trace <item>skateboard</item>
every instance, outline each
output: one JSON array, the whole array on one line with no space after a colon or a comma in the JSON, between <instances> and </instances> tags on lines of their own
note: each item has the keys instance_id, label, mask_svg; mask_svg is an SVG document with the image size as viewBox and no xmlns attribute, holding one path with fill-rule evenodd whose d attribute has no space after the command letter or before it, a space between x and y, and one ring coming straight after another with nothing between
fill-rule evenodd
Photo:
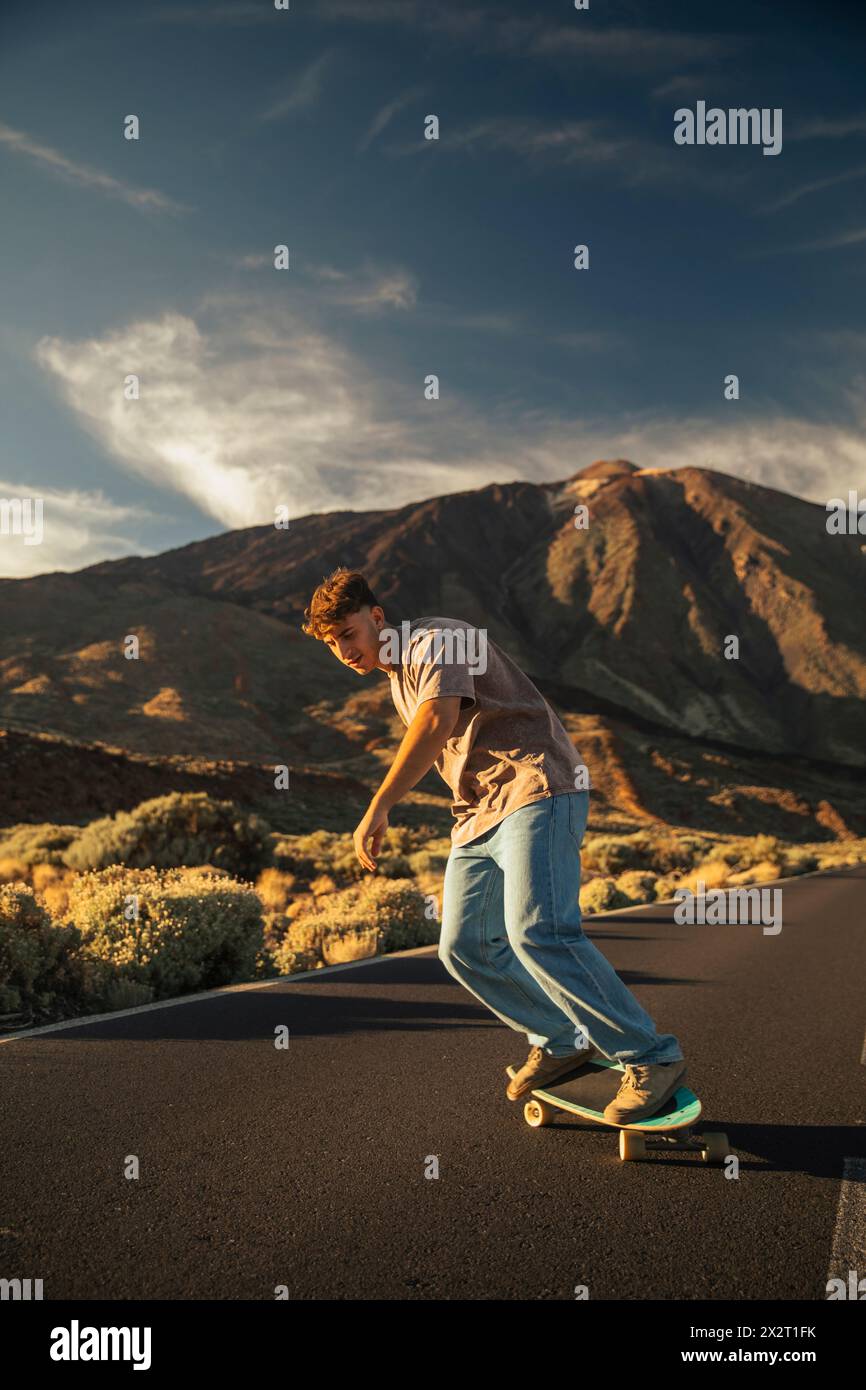
<instances>
[{"instance_id":1,"label":"skateboard","mask_svg":"<svg viewBox=\"0 0 866 1390\"><path fill-rule=\"evenodd\" d=\"M670 1148L700 1151L704 1162L723 1163L730 1151L727 1135L721 1131L707 1132L701 1136L692 1132L692 1126L701 1114L701 1102L691 1090L681 1085L655 1114L627 1125L619 1125L604 1119L603 1112L608 1103L616 1096L625 1068L622 1064L600 1058L583 1063L571 1074L559 1079L551 1086L532 1090L524 1105L524 1118L532 1128L550 1125L559 1109L612 1128L619 1129L619 1152L622 1161L645 1159L649 1148ZM513 1078L518 1070L509 1065L506 1072Z\"/></svg>"}]
</instances>

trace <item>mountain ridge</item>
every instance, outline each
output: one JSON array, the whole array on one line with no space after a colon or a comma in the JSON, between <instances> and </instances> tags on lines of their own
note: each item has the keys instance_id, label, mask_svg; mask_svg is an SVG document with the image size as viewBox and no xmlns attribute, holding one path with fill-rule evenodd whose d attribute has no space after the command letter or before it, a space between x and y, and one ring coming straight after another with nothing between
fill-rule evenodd
<instances>
[{"instance_id":1,"label":"mountain ridge","mask_svg":"<svg viewBox=\"0 0 866 1390\"><path fill-rule=\"evenodd\" d=\"M628 460L598 460L561 481L496 483L381 511L320 513L300 518L281 531L269 525L228 532L151 556L99 562L79 571L0 581L0 724L86 739L95 727L113 744L142 752L256 759L294 756L298 746L333 764L348 749L315 716L323 694L335 708L358 692L358 679L299 627L315 584L338 565L363 569L392 622L434 611L479 625L540 684L555 686L573 709L647 722L661 730L742 750L852 767L866 766L866 644L858 611L865 559L857 537L829 536L820 506L707 468L642 469ZM124 662L121 643L129 632L143 637L141 662ZM739 638L739 659L725 660L725 643ZM579 506L588 508L588 526L574 526Z\"/></svg>"}]
</instances>

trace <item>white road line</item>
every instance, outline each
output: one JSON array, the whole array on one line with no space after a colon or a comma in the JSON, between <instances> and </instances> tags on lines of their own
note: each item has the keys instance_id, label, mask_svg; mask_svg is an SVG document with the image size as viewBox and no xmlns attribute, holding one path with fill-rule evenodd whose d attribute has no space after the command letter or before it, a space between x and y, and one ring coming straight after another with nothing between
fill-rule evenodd
<instances>
[{"instance_id":1,"label":"white road line","mask_svg":"<svg viewBox=\"0 0 866 1390\"><path fill-rule=\"evenodd\" d=\"M145 1012L179 1006L199 1001L215 999L230 993L255 990L328 976L339 972L358 969L395 958L408 957L438 949L433 944L363 958L359 960L324 966L314 970L288 974L256 981L228 986L96 1015L88 1015L0 1036L0 1044L28 1038L57 1031L70 1029L104 1021L117 1019Z\"/></svg>"},{"instance_id":2,"label":"white road line","mask_svg":"<svg viewBox=\"0 0 866 1390\"><path fill-rule=\"evenodd\" d=\"M850 1271L855 1271L858 1280L866 1277L866 1159L858 1157L844 1159L844 1169L827 1279L843 1279L847 1291Z\"/></svg>"},{"instance_id":3,"label":"white road line","mask_svg":"<svg viewBox=\"0 0 866 1390\"><path fill-rule=\"evenodd\" d=\"M0 1036L0 1044L123 1017L154 1010L167 1008L218 997L224 994L245 990L260 989L288 982L298 981L372 964L396 957L413 955L436 950L438 946L434 944L370 957L357 961L322 967L316 970L295 973L264 980L239 984L96 1015L89 1015L35 1028L25 1029ZM583 921L590 931L594 923L674 904L678 901L670 898L594 914L584 914ZM770 887L819 876L822 871L816 870L758 885L762 887ZM866 1041L864 1041L864 1056L866 1056ZM751 885L737 885L744 888Z\"/></svg>"}]
</instances>

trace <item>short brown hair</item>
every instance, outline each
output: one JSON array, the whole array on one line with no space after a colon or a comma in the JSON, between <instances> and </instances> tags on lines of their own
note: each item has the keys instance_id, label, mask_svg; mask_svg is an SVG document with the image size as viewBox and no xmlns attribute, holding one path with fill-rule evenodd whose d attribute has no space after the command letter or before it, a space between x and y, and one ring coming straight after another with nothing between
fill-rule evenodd
<instances>
[{"instance_id":1,"label":"short brown hair","mask_svg":"<svg viewBox=\"0 0 866 1390\"><path fill-rule=\"evenodd\" d=\"M371 607L380 606L365 577L361 572L339 567L314 590L309 606L305 609L302 630L306 634L323 640L325 631L366 605Z\"/></svg>"}]
</instances>

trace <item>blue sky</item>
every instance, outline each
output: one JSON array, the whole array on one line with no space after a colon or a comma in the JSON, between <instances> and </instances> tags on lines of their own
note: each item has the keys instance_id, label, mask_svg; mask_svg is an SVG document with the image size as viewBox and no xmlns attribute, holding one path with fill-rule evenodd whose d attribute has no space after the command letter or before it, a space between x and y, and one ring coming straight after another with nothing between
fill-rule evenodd
<instances>
[{"instance_id":1,"label":"blue sky","mask_svg":"<svg viewBox=\"0 0 866 1390\"><path fill-rule=\"evenodd\" d=\"M708 465L820 501L865 486L866 21L842 4L616 2L427 3L422 0L292 0L287 12L269 3L4 3L0 20L0 276L0 498L44 498L44 540L37 546L0 534L0 574L15 577L174 547L224 530L271 522L278 504L296 518L309 512L387 507L497 481L562 479L599 457L628 457L642 467ZM673 112L701 101L716 107L782 108L782 151L767 157L759 146L677 146ZM126 374L140 376L141 399L123 400ZM590 269L573 269L573 246L590 246ZM723 399L725 374L739 375L740 400ZM290 269L273 269L275 245L289 246ZM439 375L440 400L423 398L427 374ZM140 139L122 138L126 115L140 118ZM439 141L422 138L427 115L439 117Z\"/></svg>"}]
</instances>

